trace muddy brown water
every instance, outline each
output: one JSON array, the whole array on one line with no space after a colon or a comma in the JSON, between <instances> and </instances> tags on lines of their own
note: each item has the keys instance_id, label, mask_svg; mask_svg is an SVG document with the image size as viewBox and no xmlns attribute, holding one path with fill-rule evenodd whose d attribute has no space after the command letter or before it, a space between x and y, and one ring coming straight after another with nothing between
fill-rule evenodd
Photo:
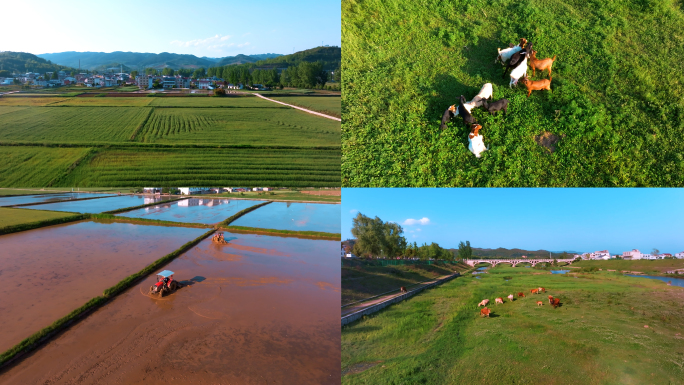
<instances>
[{"instance_id":1,"label":"muddy brown water","mask_svg":"<svg viewBox=\"0 0 684 385\"><path fill-rule=\"evenodd\" d=\"M240 211L255 205L263 203L265 201L251 200L215 199L197 198L191 198L174 202L162 204L122 213L117 215L125 217L153 219L177 222L211 224L220 222L230 217Z\"/></svg>"},{"instance_id":2,"label":"muddy brown water","mask_svg":"<svg viewBox=\"0 0 684 385\"><path fill-rule=\"evenodd\" d=\"M47 203L66 200L81 199L85 198L102 197L113 196L110 194L84 193L54 193L52 194L43 194L20 196L0 197L0 206L8 206L20 204L40 203L41 202Z\"/></svg>"},{"instance_id":3,"label":"muddy brown water","mask_svg":"<svg viewBox=\"0 0 684 385\"><path fill-rule=\"evenodd\" d=\"M82 213L101 213L107 211L153 203L168 199L154 196L132 195L124 196L112 196L104 198L80 201L72 201L53 203L49 203L30 206L26 206L27 209L46 210Z\"/></svg>"},{"instance_id":4,"label":"muddy brown water","mask_svg":"<svg viewBox=\"0 0 684 385\"><path fill-rule=\"evenodd\" d=\"M0 353L4 351L86 303L126 277L140 270L155 260L173 251L206 231L202 229L150 226L120 223L107 224L85 221L0 236L0 341Z\"/></svg>"},{"instance_id":5,"label":"muddy brown water","mask_svg":"<svg viewBox=\"0 0 684 385\"><path fill-rule=\"evenodd\" d=\"M248 213L242 216L230 224L232 226L241 226L296 231L313 231L335 233L341 233L341 205L337 204L319 204L305 203L273 202Z\"/></svg>"},{"instance_id":6,"label":"muddy brown water","mask_svg":"<svg viewBox=\"0 0 684 385\"><path fill-rule=\"evenodd\" d=\"M340 275L337 254L340 242L276 237L263 235L224 233L229 245L214 245L209 238L163 268L175 271L176 279L190 283L169 296L159 299L146 295L153 277L130 289L1 375L0 384L46 383L55 384L150 384L339 384L341 379L339 314L340 300Z\"/></svg>"}]
</instances>

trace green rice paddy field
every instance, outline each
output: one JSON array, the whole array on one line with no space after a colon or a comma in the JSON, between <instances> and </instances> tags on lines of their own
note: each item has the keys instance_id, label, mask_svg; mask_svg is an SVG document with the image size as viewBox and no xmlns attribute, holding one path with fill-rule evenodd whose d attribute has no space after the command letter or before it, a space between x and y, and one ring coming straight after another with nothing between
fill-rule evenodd
<instances>
[{"instance_id":1,"label":"green rice paddy field","mask_svg":"<svg viewBox=\"0 0 684 385\"><path fill-rule=\"evenodd\" d=\"M4 187L79 187L140 186L155 183L166 185L259 185L295 187L332 187L340 185L340 123L250 96L246 97L82 97L62 98L40 97L0 97L0 156L7 161L0 164L0 184Z\"/></svg>"},{"instance_id":2,"label":"green rice paddy field","mask_svg":"<svg viewBox=\"0 0 684 385\"><path fill-rule=\"evenodd\" d=\"M342 39L345 50L342 64L345 75L342 108L344 119L342 138L342 184L349 187L426 186L559 186L680 186L684 185L684 59L684 6L681 0L616 0L594 1L564 0L419 0L351 0L342 2ZM495 61L498 48L505 48L522 37L531 41L539 59L557 57L553 65L551 91L534 91L528 99L524 85L509 89L509 78ZM468 149L468 129L457 115L444 131L439 129L442 113L462 95L470 101L485 83L493 83L493 99L509 99L508 115L491 116L482 108L472 110L489 150L477 159ZM533 80L548 79L548 72L534 76L530 67L528 74Z\"/></svg>"},{"instance_id":3,"label":"green rice paddy field","mask_svg":"<svg viewBox=\"0 0 684 385\"><path fill-rule=\"evenodd\" d=\"M572 275L554 275L520 267L497 267L477 278L466 276L457 278L342 328L342 384L681 384L684 377L684 313L681 304L684 299L684 287L668 286L663 281L627 277L614 273L602 272ZM482 317L476 304L490 298L491 317ZM548 305L547 294L561 299L561 307L555 309ZM522 291L528 296L510 302L505 296ZM540 295L529 294L531 288L546 287L547 293ZM505 304L493 305L495 297L504 297ZM536 301L542 301L545 305L537 306Z\"/></svg>"},{"instance_id":4,"label":"green rice paddy field","mask_svg":"<svg viewBox=\"0 0 684 385\"><path fill-rule=\"evenodd\" d=\"M264 95L275 100L305 108L315 111L328 114L337 117L341 117L341 105L339 97L319 96L290 96L268 95Z\"/></svg>"},{"instance_id":5,"label":"green rice paddy field","mask_svg":"<svg viewBox=\"0 0 684 385\"><path fill-rule=\"evenodd\" d=\"M25 209L0 207L0 229L11 226L47 220L73 216L75 213Z\"/></svg>"}]
</instances>

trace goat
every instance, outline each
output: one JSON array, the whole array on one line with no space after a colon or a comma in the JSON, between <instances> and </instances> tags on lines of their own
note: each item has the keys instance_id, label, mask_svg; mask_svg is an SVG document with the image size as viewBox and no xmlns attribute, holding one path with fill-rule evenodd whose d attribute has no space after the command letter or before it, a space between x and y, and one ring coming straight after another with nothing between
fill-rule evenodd
<instances>
[{"instance_id":1,"label":"goat","mask_svg":"<svg viewBox=\"0 0 684 385\"><path fill-rule=\"evenodd\" d=\"M537 306L543 306L543 302L541 301L537 301Z\"/></svg>"},{"instance_id":2,"label":"goat","mask_svg":"<svg viewBox=\"0 0 684 385\"><path fill-rule=\"evenodd\" d=\"M533 70L533 76L537 75L536 74L536 69L539 69L543 77L543 71L548 69L549 75L551 78L552 66L556 59L556 55L552 58L543 59L541 60L536 58L537 51L533 50L530 59L530 66Z\"/></svg>"},{"instance_id":3,"label":"goat","mask_svg":"<svg viewBox=\"0 0 684 385\"><path fill-rule=\"evenodd\" d=\"M480 310L480 312L481 316L484 317L484 316L489 317L491 310L487 308L486 307Z\"/></svg>"},{"instance_id":4,"label":"goat","mask_svg":"<svg viewBox=\"0 0 684 385\"><path fill-rule=\"evenodd\" d=\"M512 68L517 68L522 61L530 57L531 51L532 43L529 43L525 49L513 55L504 70L504 78L507 71Z\"/></svg>"},{"instance_id":5,"label":"goat","mask_svg":"<svg viewBox=\"0 0 684 385\"><path fill-rule=\"evenodd\" d=\"M406 288L402 286L400 289L400 293L407 293L407 289Z\"/></svg>"},{"instance_id":6,"label":"goat","mask_svg":"<svg viewBox=\"0 0 684 385\"><path fill-rule=\"evenodd\" d=\"M526 87L528 91L527 97L529 97L532 91L537 90L551 90L550 86L552 79L545 79L534 81L529 80L525 74L521 81Z\"/></svg>"},{"instance_id":7,"label":"goat","mask_svg":"<svg viewBox=\"0 0 684 385\"><path fill-rule=\"evenodd\" d=\"M486 146L484 144L483 140L483 136L479 134L479 130L483 127L480 125L475 123L471 125L471 131L468 137L469 143L468 149L478 158L481 158L481 153L487 150Z\"/></svg>"},{"instance_id":8,"label":"goat","mask_svg":"<svg viewBox=\"0 0 684 385\"><path fill-rule=\"evenodd\" d=\"M530 290L531 294L538 294L538 289L532 289Z\"/></svg>"},{"instance_id":9,"label":"goat","mask_svg":"<svg viewBox=\"0 0 684 385\"><path fill-rule=\"evenodd\" d=\"M476 121L472 114L469 111L465 106L465 98L462 94L460 97L459 109L459 113L462 117L465 124L467 125L471 125L476 123Z\"/></svg>"},{"instance_id":10,"label":"goat","mask_svg":"<svg viewBox=\"0 0 684 385\"><path fill-rule=\"evenodd\" d=\"M504 303L502 298L500 297L499 297L495 299L495 304L500 304L498 303L502 304Z\"/></svg>"},{"instance_id":11,"label":"goat","mask_svg":"<svg viewBox=\"0 0 684 385\"><path fill-rule=\"evenodd\" d=\"M548 297L550 305L551 304L553 304L553 296L549 295Z\"/></svg>"},{"instance_id":12,"label":"goat","mask_svg":"<svg viewBox=\"0 0 684 385\"><path fill-rule=\"evenodd\" d=\"M516 53L522 50L527 42L526 38L521 38L518 45L501 50L500 48L497 48L498 54L497 59L495 59L495 63L499 62L504 64Z\"/></svg>"},{"instance_id":13,"label":"goat","mask_svg":"<svg viewBox=\"0 0 684 385\"><path fill-rule=\"evenodd\" d=\"M560 306L560 299L558 298L554 298L552 304L553 308L555 309L555 308Z\"/></svg>"},{"instance_id":14,"label":"goat","mask_svg":"<svg viewBox=\"0 0 684 385\"><path fill-rule=\"evenodd\" d=\"M486 306L489 302L488 298L483 300L478 304L478 307L482 306Z\"/></svg>"},{"instance_id":15,"label":"goat","mask_svg":"<svg viewBox=\"0 0 684 385\"><path fill-rule=\"evenodd\" d=\"M481 107L486 99L491 99L493 92L493 88L491 83L487 83L482 86L480 92L467 104L471 104L474 107Z\"/></svg>"},{"instance_id":16,"label":"goat","mask_svg":"<svg viewBox=\"0 0 684 385\"><path fill-rule=\"evenodd\" d=\"M513 294L511 294L507 297L511 303L514 299L514 298Z\"/></svg>"},{"instance_id":17,"label":"goat","mask_svg":"<svg viewBox=\"0 0 684 385\"><path fill-rule=\"evenodd\" d=\"M446 128L446 124L457 114L455 105L451 105L444 113L441 122L440 129L444 130Z\"/></svg>"},{"instance_id":18,"label":"goat","mask_svg":"<svg viewBox=\"0 0 684 385\"><path fill-rule=\"evenodd\" d=\"M519 79L525 75L526 75L527 67L527 59L525 58L520 65L511 71L510 75L510 79L509 88L513 85L516 85Z\"/></svg>"},{"instance_id":19,"label":"goat","mask_svg":"<svg viewBox=\"0 0 684 385\"><path fill-rule=\"evenodd\" d=\"M482 102L482 106L492 115L493 115L497 112L503 110L505 115L507 114L507 107L509 103L510 102L506 99L501 99L495 102L489 103L485 101Z\"/></svg>"},{"instance_id":20,"label":"goat","mask_svg":"<svg viewBox=\"0 0 684 385\"><path fill-rule=\"evenodd\" d=\"M518 295L518 297L525 297L525 294L523 292L519 292Z\"/></svg>"},{"instance_id":21,"label":"goat","mask_svg":"<svg viewBox=\"0 0 684 385\"><path fill-rule=\"evenodd\" d=\"M543 292L547 291L544 289L546 288L540 287L539 287L538 290L540 293Z\"/></svg>"}]
</instances>

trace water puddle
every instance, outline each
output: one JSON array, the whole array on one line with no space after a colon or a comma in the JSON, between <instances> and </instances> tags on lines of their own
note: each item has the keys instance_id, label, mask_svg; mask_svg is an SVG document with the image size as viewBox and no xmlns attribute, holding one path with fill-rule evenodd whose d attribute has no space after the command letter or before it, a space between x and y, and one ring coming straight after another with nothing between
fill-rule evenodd
<instances>
[{"instance_id":1,"label":"water puddle","mask_svg":"<svg viewBox=\"0 0 684 385\"><path fill-rule=\"evenodd\" d=\"M334 233L341 233L341 206L338 204L314 204L306 203L274 202L251 212L239 218L230 225L272 229L296 231L314 231Z\"/></svg>"},{"instance_id":2,"label":"water puddle","mask_svg":"<svg viewBox=\"0 0 684 385\"><path fill-rule=\"evenodd\" d=\"M162 204L122 213L116 215L127 217L153 219L177 222L211 224L220 222L242 210L264 202L263 201L249 200L217 199L191 198L174 202Z\"/></svg>"}]
</instances>

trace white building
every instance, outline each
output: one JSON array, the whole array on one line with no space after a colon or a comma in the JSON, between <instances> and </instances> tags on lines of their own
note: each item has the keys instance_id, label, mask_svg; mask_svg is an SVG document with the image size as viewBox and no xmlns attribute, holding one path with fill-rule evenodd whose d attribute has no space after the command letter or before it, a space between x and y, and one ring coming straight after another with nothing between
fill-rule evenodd
<instances>
[{"instance_id":1,"label":"white building","mask_svg":"<svg viewBox=\"0 0 684 385\"><path fill-rule=\"evenodd\" d=\"M209 189L208 188L196 187L180 187L179 189L181 193L181 195L187 195L200 194L205 191Z\"/></svg>"},{"instance_id":2,"label":"white building","mask_svg":"<svg viewBox=\"0 0 684 385\"><path fill-rule=\"evenodd\" d=\"M624 251L622 255L623 259L628 259L635 260L642 259L642 255L640 251L637 249L633 249L633 250L625 252Z\"/></svg>"},{"instance_id":3,"label":"white building","mask_svg":"<svg viewBox=\"0 0 684 385\"><path fill-rule=\"evenodd\" d=\"M684 259L684 251L679 253L678 253L674 255L674 257L680 259Z\"/></svg>"},{"instance_id":4,"label":"white building","mask_svg":"<svg viewBox=\"0 0 684 385\"><path fill-rule=\"evenodd\" d=\"M143 189L143 193L152 194L161 194L162 190L162 188L160 187L144 187Z\"/></svg>"},{"instance_id":5,"label":"white building","mask_svg":"<svg viewBox=\"0 0 684 385\"><path fill-rule=\"evenodd\" d=\"M593 259L600 259L607 260L611 258L608 250L604 250L602 251L596 251L590 254L590 258Z\"/></svg>"}]
</instances>

